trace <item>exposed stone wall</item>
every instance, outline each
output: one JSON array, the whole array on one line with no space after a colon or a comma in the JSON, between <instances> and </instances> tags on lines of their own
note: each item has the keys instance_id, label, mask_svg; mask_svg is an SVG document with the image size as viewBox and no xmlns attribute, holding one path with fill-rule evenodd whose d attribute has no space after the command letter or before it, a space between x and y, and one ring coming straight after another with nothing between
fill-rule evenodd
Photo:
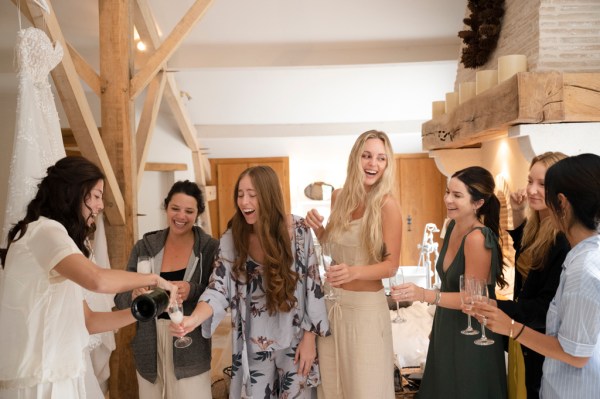
<instances>
[{"instance_id":1,"label":"exposed stone wall","mask_svg":"<svg viewBox=\"0 0 600 399\"><path fill-rule=\"evenodd\" d=\"M488 61L481 69L497 69L497 58L509 54L526 54L528 61L529 71L544 71L555 70L567 72L600 72L600 0L505 0L505 13L502 29L497 48ZM460 62L457 70L456 87L460 82L475 81L475 70L467 69ZM466 17L471 12L467 8Z\"/></svg>"},{"instance_id":2,"label":"exposed stone wall","mask_svg":"<svg viewBox=\"0 0 600 399\"><path fill-rule=\"evenodd\" d=\"M600 0L543 0L540 9L540 29L539 60L536 70L558 70L566 72L600 72Z\"/></svg>"}]
</instances>

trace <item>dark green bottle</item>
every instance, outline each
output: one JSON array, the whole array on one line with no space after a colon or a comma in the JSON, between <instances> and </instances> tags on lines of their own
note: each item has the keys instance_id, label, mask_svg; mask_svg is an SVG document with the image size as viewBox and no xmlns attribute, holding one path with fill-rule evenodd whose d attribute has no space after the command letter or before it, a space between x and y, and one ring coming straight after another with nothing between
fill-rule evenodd
<instances>
[{"instance_id":1,"label":"dark green bottle","mask_svg":"<svg viewBox=\"0 0 600 399\"><path fill-rule=\"evenodd\" d=\"M140 295L133 300L131 307L131 312L136 319L140 321L148 321L152 320L162 313L167 309L170 299L168 293L164 289L156 288L150 292Z\"/></svg>"}]
</instances>

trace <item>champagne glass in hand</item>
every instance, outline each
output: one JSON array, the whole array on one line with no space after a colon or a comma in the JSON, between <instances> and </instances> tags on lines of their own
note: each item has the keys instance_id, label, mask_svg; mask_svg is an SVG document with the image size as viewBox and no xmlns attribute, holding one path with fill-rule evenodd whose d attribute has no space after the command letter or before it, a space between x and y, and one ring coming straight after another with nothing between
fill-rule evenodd
<instances>
[{"instance_id":1,"label":"champagne glass in hand","mask_svg":"<svg viewBox=\"0 0 600 399\"><path fill-rule=\"evenodd\" d=\"M392 287L396 287L402 284L404 284L404 276L402 266L399 266L394 276L390 278L390 284ZM395 323L402 323L406 322L406 318L405 320L400 314L399 307L399 302L397 299L396 304L396 314L397 312L396 318L392 321Z\"/></svg>"},{"instance_id":2,"label":"champagne glass in hand","mask_svg":"<svg viewBox=\"0 0 600 399\"><path fill-rule=\"evenodd\" d=\"M177 324L181 324L184 318L183 309L182 305L176 302L172 302L168 308L168 313L170 318L173 323ZM175 348L187 348L192 342L192 338L185 336L183 337L179 337L174 343Z\"/></svg>"},{"instance_id":3,"label":"champagne glass in hand","mask_svg":"<svg viewBox=\"0 0 600 399\"><path fill-rule=\"evenodd\" d=\"M488 288L486 281L480 280L475 281L476 290L477 290L474 300L477 302L487 303L489 299L489 295ZM486 320L485 316L483 316L481 325L482 329L482 336L478 339L473 342L478 345L485 346L494 344L494 340L487 338L485 331Z\"/></svg>"},{"instance_id":4,"label":"champagne glass in hand","mask_svg":"<svg viewBox=\"0 0 600 399\"><path fill-rule=\"evenodd\" d=\"M331 249L330 244L326 243L321 243L321 258L322 264L326 272L329 272L330 267L335 264L331 254ZM331 300L336 300L337 298L334 287L330 285L330 292L324 296L325 298Z\"/></svg>"},{"instance_id":5,"label":"champagne glass in hand","mask_svg":"<svg viewBox=\"0 0 600 399\"><path fill-rule=\"evenodd\" d=\"M473 287L476 280L472 277L468 277L464 275L460 275L460 295L461 301L466 310L469 311L472 309L473 303ZM471 321L471 317L472 316L468 315L468 324L467 328L461 331L461 334L468 335L476 335L480 332L477 330L472 328Z\"/></svg>"},{"instance_id":6,"label":"champagne glass in hand","mask_svg":"<svg viewBox=\"0 0 600 399\"><path fill-rule=\"evenodd\" d=\"M152 261L153 261L152 257L143 255L139 255L137 259L137 272L140 273L144 274L148 274L152 273Z\"/></svg>"}]
</instances>

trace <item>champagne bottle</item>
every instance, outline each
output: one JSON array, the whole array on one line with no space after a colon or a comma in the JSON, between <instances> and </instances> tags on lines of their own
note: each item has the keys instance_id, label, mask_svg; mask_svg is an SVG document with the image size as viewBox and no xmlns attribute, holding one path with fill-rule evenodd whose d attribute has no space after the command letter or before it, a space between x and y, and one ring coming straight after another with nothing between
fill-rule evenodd
<instances>
[{"instance_id":1,"label":"champagne bottle","mask_svg":"<svg viewBox=\"0 0 600 399\"><path fill-rule=\"evenodd\" d=\"M166 310L169 304L170 299L168 294L164 289L156 288L150 292L140 295L133 300L131 307L131 312L136 319L140 321L149 321L155 318Z\"/></svg>"}]
</instances>

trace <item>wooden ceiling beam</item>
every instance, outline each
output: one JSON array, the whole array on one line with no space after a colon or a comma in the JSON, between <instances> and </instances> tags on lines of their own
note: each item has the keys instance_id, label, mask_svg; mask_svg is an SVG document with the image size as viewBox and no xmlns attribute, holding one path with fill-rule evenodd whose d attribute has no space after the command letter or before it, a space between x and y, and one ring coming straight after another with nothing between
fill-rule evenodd
<instances>
[{"instance_id":1,"label":"wooden ceiling beam","mask_svg":"<svg viewBox=\"0 0 600 399\"><path fill-rule=\"evenodd\" d=\"M194 4L192 5L174 28L167 38L160 44L149 58L145 66L131 79L130 88L130 94L132 99L136 97L148 84L165 63L177 49L196 24L201 18L212 3L213 0L196 0Z\"/></svg>"},{"instance_id":2,"label":"wooden ceiling beam","mask_svg":"<svg viewBox=\"0 0 600 399\"><path fill-rule=\"evenodd\" d=\"M191 150L194 158L196 152L199 157L197 163L193 161L198 182L203 184L210 179L210 169L208 160L200 153L201 149L197 137L197 132L188 115L187 110L181 100L179 89L172 73L167 73L167 80L164 95L177 123L185 143ZM147 0L134 0L134 22L141 40L145 42L149 49L158 48L160 45L160 37L156 28L153 16ZM165 62L162 67L167 69L167 62Z\"/></svg>"},{"instance_id":3,"label":"wooden ceiling beam","mask_svg":"<svg viewBox=\"0 0 600 399\"><path fill-rule=\"evenodd\" d=\"M82 155L98 165L103 171L106 177L105 198L105 207L104 211L111 224L122 225L125 219L124 201L115 175L104 146L91 110L69 51L65 51L61 62L53 69L51 73L69 123ZM34 26L45 31L53 42L59 42L66 49L67 45L49 0L46 0L51 12L46 14L31 0L26 0L21 7L21 11L30 18ZM11 0L16 4L17 0Z\"/></svg>"},{"instance_id":4,"label":"wooden ceiling beam","mask_svg":"<svg viewBox=\"0 0 600 399\"><path fill-rule=\"evenodd\" d=\"M197 132L189 117L188 113L181 99L180 93L175 80L173 73L167 73L167 80L168 84L165 90L165 98L173 113L177 123L181 131L182 136L187 146L193 151L198 151L200 147L196 136Z\"/></svg>"},{"instance_id":5,"label":"wooden ceiling beam","mask_svg":"<svg viewBox=\"0 0 600 399\"><path fill-rule=\"evenodd\" d=\"M145 167L149 146L156 123L157 117L164 91L166 80L166 74L161 71L151 82L148 87L145 100L137 129L135 138L136 142L137 160L137 182L136 186L138 191L140 190L144 170L148 170Z\"/></svg>"},{"instance_id":6,"label":"wooden ceiling beam","mask_svg":"<svg viewBox=\"0 0 600 399\"><path fill-rule=\"evenodd\" d=\"M101 95L101 88L100 77L98 74L91 66L71 45L67 43L67 46L72 59L76 70L78 74L90 88L98 97Z\"/></svg>"}]
</instances>

